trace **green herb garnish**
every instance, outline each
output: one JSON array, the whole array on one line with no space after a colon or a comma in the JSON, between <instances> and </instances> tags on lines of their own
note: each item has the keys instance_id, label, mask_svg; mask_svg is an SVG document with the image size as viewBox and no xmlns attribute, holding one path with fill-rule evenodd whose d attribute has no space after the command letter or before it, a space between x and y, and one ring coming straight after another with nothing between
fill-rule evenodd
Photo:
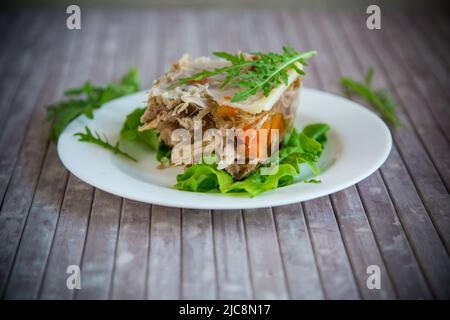
<instances>
[{"instance_id":1,"label":"green herb garnish","mask_svg":"<svg viewBox=\"0 0 450 320\"><path fill-rule=\"evenodd\" d=\"M270 52L268 53L255 52L250 54L255 56L255 60L246 60L244 53L234 55L226 52L213 52L214 55L229 61L232 65L225 67L202 71L190 77L181 78L171 87L173 87L201 80L219 74L227 74L220 87L223 88L227 86L241 88L242 90L238 92L231 98L231 102L235 102L247 100L250 96L254 95L259 91L263 91L264 95L268 96L273 89L282 83L288 86L288 70L293 68L299 75L304 75L304 71L298 67L298 64L307 65L306 60L316 55L317 51L311 51L300 53L289 47L283 47L283 54Z\"/></svg>"},{"instance_id":2,"label":"green herb garnish","mask_svg":"<svg viewBox=\"0 0 450 320\"><path fill-rule=\"evenodd\" d=\"M47 121L52 121L52 125L50 135L50 139L56 143L60 135L70 122L80 115L83 114L92 119L94 110L99 108L105 103L113 99L136 92L140 89L137 69L132 68L116 83L110 83L103 87L93 86L91 82L85 82L82 86L70 89L65 92L66 100L47 106Z\"/></svg>"},{"instance_id":3,"label":"green herb garnish","mask_svg":"<svg viewBox=\"0 0 450 320\"><path fill-rule=\"evenodd\" d=\"M395 126L400 127L401 123L398 117L395 112L397 107L393 100L389 95L384 89L372 89L372 81L374 72L372 68L369 68L367 72L365 77L364 82L359 82L355 80L345 77L341 77L340 80L341 84L348 94L350 95L354 94L366 100L373 108L377 110L382 117L386 120L394 124Z\"/></svg>"},{"instance_id":4,"label":"green herb garnish","mask_svg":"<svg viewBox=\"0 0 450 320\"><path fill-rule=\"evenodd\" d=\"M119 148L119 141L118 143L117 141L115 145L110 144L108 141L106 136L105 136L103 141L101 137L96 131L95 133L95 137L92 133L90 129L86 126L85 129L85 133L81 132L75 133L74 136L78 136L79 137L79 141L81 141L98 145L108 150L109 150L115 154L119 154L133 161L137 162L137 159L133 157Z\"/></svg>"},{"instance_id":5,"label":"green herb garnish","mask_svg":"<svg viewBox=\"0 0 450 320\"><path fill-rule=\"evenodd\" d=\"M305 127L301 133L294 129L289 136L285 138L283 145L279 151L279 166L276 174L270 175L263 175L260 168L246 178L240 181L235 181L231 175L224 170L219 170L215 164L210 165L202 163L193 165L186 169L184 173L177 176L177 183L175 187L180 190L196 192L202 192L239 193L254 196L266 191L291 184L300 172L300 164L304 163L307 164L315 175L319 174L320 170L317 164L322 153L326 137L326 133L329 129L329 126L325 124L313 124ZM305 182L313 183L317 181L312 179Z\"/></svg>"}]
</instances>

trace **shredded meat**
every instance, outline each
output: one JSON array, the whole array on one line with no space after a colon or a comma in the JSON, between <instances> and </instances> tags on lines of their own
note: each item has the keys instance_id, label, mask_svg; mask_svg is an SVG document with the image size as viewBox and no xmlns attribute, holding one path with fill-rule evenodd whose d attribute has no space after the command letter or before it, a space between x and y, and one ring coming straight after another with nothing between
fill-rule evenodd
<instances>
[{"instance_id":1,"label":"shredded meat","mask_svg":"<svg viewBox=\"0 0 450 320\"><path fill-rule=\"evenodd\" d=\"M170 147L174 146L170 136L175 129L184 128L191 131L193 137L194 121L198 120L202 121L202 128L203 132L211 128L222 130L233 128L251 129L258 129L273 115L278 114L282 116L284 130L280 130L280 142L284 135L292 127L299 98L298 89L301 85L301 78L297 78L283 93L271 109L257 113L251 113L239 108L232 108L232 115L223 113L221 107L225 106L222 101L211 93L211 87L217 79L212 79L208 82L199 82L168 89L168 85L181 76L192 74L205 67L204 65L211 61L220 67L226 62L219 60L210 60L206 58L200 58L193 61L190 56L185 55L171 67L170 72L154 82L153 86L150 91L146 110L141 119L142 125L139 130L155 129L159 134L162 141ZM234 164L224 167L234 178L240 180L252 173L260 164Z\"/></svg>"}]
</instances>

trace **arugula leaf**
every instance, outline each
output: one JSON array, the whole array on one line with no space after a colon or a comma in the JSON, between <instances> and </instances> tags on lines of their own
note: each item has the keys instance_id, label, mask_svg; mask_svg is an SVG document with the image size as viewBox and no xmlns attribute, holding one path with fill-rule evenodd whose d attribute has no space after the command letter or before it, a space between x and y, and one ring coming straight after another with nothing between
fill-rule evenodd
<instances>
[{"instance_id":1,"label":"arugula leaf","mask_svg":"<svg viewBox=\"0 0 450 320\"><path fill-rule=\"evenodd\" d=\"M196 192L217 192L231 194L242 193L254 196L266 191L291 184L300 171L300 164L305 163L311 168L312 172L316 175L320 173L317 163L323 150L323 145L326 140L326 133L329 129L329 126L325 124L313 124L305 127L300 134L295 128L284 141L282 146L279 151L279 162L278 171L272 175L263 175L260 168L258 169L248 177L240 181L235 181L231 175L224 170L218 170L216 164L209 165L204 163L193 165L186 169L184 173L177 176L177 183L175 187L180 190ZM308 183L318 183L318 180L311 179L304 181Z\"/></svg>"},{"instance_id":2,"label":"arugula leaf","mask_svg":"<svg viewBox=\"0 0 450 320\"><path fill-rule=\"evenodd\" d=\"M401 127L401 122L396 113L397 105L393 101L393 100L385 90L381 89L372 89L372 81L374 73L373 69L369 68L365 76L364 82L359 82L350 78L342 77L340 79L341 84L345 91L350 95L355 95L364 99L386 120L398 127Z\"/></svg>"},{"instance_id":3,"label":"arugula leaf","mask_svg":"<svg viewBox=\"0 0 450 320\"><path fill-rule=\"evenodd\" d=\"M66 100L47 106L47 114L46 121L51 121L52 125L50 133L50 139L56 143L60 135L70 122L83 113L89 118L93 118L93 111L99 108L105 103L113 99L136 92L140 89L137 68L132 68L116 83L108 83L105 87L94 86L89 81L78 87L65 91Z\"/></svg>"},{"instance_id":4,"label":"arugula leaf","mask_svg":"<svg viewBox=\"0 0 450 320\"><path fill-rule=\"evenodd\" d=\"M219 74L225 73L226 76L220 87L223 88L226 86L239 87L243 89L238 92L231 98L231 102L235 102L247 100L247 99L261 90L267 97L274 88L283 83L288 85L288 77L287 70L292 69L301 75L304 75L304 71L299 68L297 64L307 65L305 60L316 55L317 51L311 51L300 53L289 47L283 47L283 53L280 54L271 52L267 53L255 52L252 53L257 59L247 60L242 53L234 55L226 52L213 52L215 56L222 58L231 62L231 66L224 67L211 70L204 70L189 77L180 78L171 88L181 85L204 79Z\"/></svg>"},{"instance_id":5,"label":"arugula leaf","mask_svg":"<svg viewBox=\"0 0 450 320\"><path fill-rule=\"evenodd\" d=\"M108 141L106 136L105 136L103 141L98 132L95 132L95 137L92 133L90 129L86 126L85 127L85 133L81 132L75 133L74 136L78 136L79 137L78 141L80 141L95 144L100 146L114 153L115 154L119 154L133 161L137 162L137 159L133 157L119 148L119 141L118 143L117 141L115 145L110 144Z\"/></svg>"}]
</instances>

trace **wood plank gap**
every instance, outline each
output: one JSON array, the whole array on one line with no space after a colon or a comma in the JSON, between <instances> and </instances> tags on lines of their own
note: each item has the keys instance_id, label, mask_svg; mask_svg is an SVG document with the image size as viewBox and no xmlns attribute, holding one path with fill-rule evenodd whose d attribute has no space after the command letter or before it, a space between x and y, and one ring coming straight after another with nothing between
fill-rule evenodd
<instances>
[{"instance_id":1,"label":"wood plank gap","mask_svg":"<svg viewBox=\"0 0 450 320\"><path fill-rule=\"evenodd\" d=\"M179 242L180 250L180 256L179 263L180 261L179 270L179 276L180 280L179 289L179 294L180 300L184 300L183 291L183 256L184 258L183 251L183 227L182 229L183 223L183 213L181 207L180 210L180 238Z\"/></svg>"},{"instance_id":2,"label":"wood plank gap","mask_svg":"<svg viewBox=\"0 0 450 320\"><path fill-rule=\"evenodd\" d=\"M92 214L94 201L95 197L95 193L97 192L97 188L93 188L92 191L92 196L91 200L90 209L88 217L86 230L84 239L83 244L82 252L79 265L81 269L82 265L83 267L84 261L84 256L86 248L86 244L89 231L91 216ZM72 296L72 300L74 300L78 298L78 294L79 290L74 290Z\"/></svg>"},{"instance_id":3,"label":"wood plank gap","mask_svg":"<svg viewBox=\"0 0 450 320\"><path fill-rule=\"evenodd\" d=\"M281 249L279 236L278 231L278 226L274 216L273 208L271 206L270 208L271 216L275 231L276 239L282 267L283 275L285 283L285 285L287 289L288 299L292 299L292 296L287 278L286 266L285 265L285 260L283 256L283 253Z\"/></svg>"},{"instance_id":4,"label":"wood plank gap","mask_svg":"<svg viewBox=\"0 0 450 320\"><path fill-rule=\"evenodd\" d=\"M0 296L3 300L5 297L6 289L7 289L12 270L16 260L18 250L17 249L20 245L22 239L26 224L27 224L29 215L31 210L31 204L27 211L27 213L24 220L16 247L16 249L11 263L6 275L6 278L4 286L1 291ZM45 161L42 161L39 172L37 178L39 182L41 176ZM35 197L36 191L38 187L38 183L37 182L33 189L33 195L31 199L31 203L33 203ZM49 143L48 145L47 143L47 149L48 147Z\"/></svg>"},{"instance_id":5,"label":"wood plank gap","mask_svg":"<svg viewBox=\"0 0 450 320\"><path fill-rule=\"evenodd\" d=\"M122 225L122 219L124 203L124 198L121 198L120 211L118 222L118 227L116 236L115 245L113 256L113 263L111 275L109 285L108 300L112 300L114 287L114 277L116 268L117 254L119 242L119 237Z\"/></svg>"},{"instance_id":6,"label":"wood plank gap","mask_svg":"<svg viewBox=\"0 0 450 320\"><path fill-rule=\"evenodd\" d=\"M210 210L211 230L212 241L213 257L214 264L215 280L215 299L220 299L219 292L219 282L218 269L217 264L218 264L217 260L216 243L216 238L214 230L214 217L213 210Z\"/></svg>"},{"instance_id":7,"label":"wood plank gap","mask_svg":"<svg viewBox=\"0 0 450 320\"><path fill-rule=\"evenodd\" d=\"M312 249L315 262L315 263L319 277L322 291L324 298L324 300L329 300L327 293L326 289L325 291L324 281L323 277L322 272L319 267L318 254L318 250L314 241L312 241L311 227L310 226L309 220L307 216L304 212L305 212L304 203L302 202L298 204L301 206L302 211L305 221L305 223L307 227L308 237L310 240L310 244Z\"/></svg>"},{"instance_id":8,"label":"wood plank gap","mask_svg":"<svg viewBox=\"0 0 450 320\"><path fill-rule=\"evenodd\" d=\"M248 241L247 228L245 223L244 214L243 210L240 210L241 214L241 218L242 220L244 233L245 239L245 244L247 256L247 262L250 275L251 294L252 298L250 299L254 300L255 298L255 293L254 280L252 271L252 267L250 259L250 254L248 245Z\"/></svg>"},{"instance_id":9,"label":"wood plank gap","mask_svg":"<svg viewBox=\"0 0 450 320\"><path fill-rule=\"evenodd\" d=\"M47 257L45 258L44 269L38 288L37 298L38 300L42 293L44 280L46 276L48 268L49 258L52 251L56 234L56 231L58 227L60 219L61 211L63 206L64 200L67 190L67 186L69 178L69 174L68 173L65 177L65 184L63 196L62 201L60 202L58 217L57 217L55 226L50 246Z\"/></svg>"},{"instance_id":10,"label":"wood plank gap","mask_svg":"<svg viewBox=\"0 0 450 320\"><path fill-rule=\"evenodd\" d=\"M151 251L151 236L152 216L152 212L153 206L154 205L150 204L149 209L149 216L148 235L148 244L146 264L145 279L144 278L145 283L146 284L147 284L149 276L149 268L150 264L149 263ZM148 297L148 287L149 286L145 285L144 288L144 299L146 300L150 299Z\"/></svg>"}]
</instances>

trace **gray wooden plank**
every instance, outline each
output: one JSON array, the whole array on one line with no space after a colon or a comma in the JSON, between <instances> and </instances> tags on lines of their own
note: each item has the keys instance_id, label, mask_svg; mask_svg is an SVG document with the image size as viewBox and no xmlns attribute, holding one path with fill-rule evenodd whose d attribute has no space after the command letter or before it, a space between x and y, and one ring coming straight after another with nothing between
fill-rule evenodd
<instances>
[{"instance_id":1,"label":"gray wooden plank","mask_svg":"<svg viewBox=\"0 0 450 320\"><path fill-rule=\"evenodd\" d=\"M71 299L74 295L74 291L67 289L66 282L67 275L65 271L69 265L81 265L81 259L88 226L89 216L93 198L94 188L74 176L69 174L59 220L56 228L54 242L48 259L46 272L42 281L40 298L45 299ZM77 46L77 51L82 53L83 59L78 55L73 55L71 63L72 65L69 78L64 81L63 85L63 89L65 89L79 85L88 79L95 61L94 51L96 47L99 28L102 22L102 17L94 12L89 12L83 16L83 28L86 32L81 33L81 38ZM47 132L43 135L47 138Z\"/></svg>"},{"instance_id":2,"label":"gray wooden plank","mask_svg":"<svg viewBox=\"0 0 450 320\"><path fill-rule=\"evenodd\" d=\"M434 79L430 70L415 49L411 46L406 34L411 34L408 28L402 29L395 24L391 27L387 26L380 34L380 41L384 42L389 49L389 54L383 54L383 62L389 72L388 75L396 89L404 105L415 128L432 161L439 172L442 179L448 189L450 185L450 147L448 129L450 125L450 110L445 92L433 85L437 83ZM384 47L383 53L388 50Z\"/></svg>"},{"instance_id":3,"label":"gray wooden plank","mask_svg":"<svg viewBox=\"0 0 450 320\"><path fill-rule=\"evenodd\" d=\"M438 52L430 44L429 37L424 37L422 33L422 28L421 23L423 19L421 16L417 17L418 23L413 24L409 24L406 15L395 12L392 16L390 20L396 23L395 27L403 30L401 40L408 40L403 42L403 46L410 49L405 51L406 55L411 50L417 54L413 58L409 54L411 60L416 60L420 57L420 63L416 63L412 71L421 75L414 78L428 103L429 107L434 114L434 118L439 122L445 136L450 140L450 133L444 129L449 127L450 112L448 107L448 103L450 99L450 94L447 89L450 84L450 76L448 70L443 67L443 63ZM427 21L426 25L431 24L431 21Z\"/></svg>"},{"instance_id":4,"label":"gray wooden plank","mask_svg":"<svg viewBox=\"0 0 450 320\"><path fill-rule=\"evenodd\" d=\"M354 278L353 273L334 214L329 197L323 197L302 203L309 232L322 282L323 287L326 299L359 299L360 295Z\"/></svg>"},{"instance_id":5,"label":"gray wooden plank","mask_svg":"<svg viewBox=\"0 0 450 320\"><path fill-rule=\"evenodd\" d=\"M72 299L74 295L74 291L67 288L66 281L69 275L65 272L70 265L81 266L81 259L88 226L94 189L89 185L80 180L73 175L69 175L63 202L51 250L49 255L46 272L42 281L42 287L40 295L40 299Z\"/></svg>"},{"instance_id":6,"label":"gray wooden plank","mask_svg":"<svg viewBox=\"0 0 450 320\"><path fill-rule=\"evenodd\" d=\"M374 233L393 283L400 298L429 298L430 294L415 258L400 223L385 186L378 171L357 186L357 190L364 204L365 213L369 220L371 229ZM319 20L324 24L323 33L333 40L328 42L331 46L335 57L339 57L338 71L341 76L344 72L347 76L358 79L363 77L362 72L354 65L355 57L348 54L348 44L340 28L340 24L336 17L329 14ZM392 244L395 239L395 245ZM401 260L397 259L401 256Z\"/></svg>"},{"instance_id":7,"label":"gray wooden plank","mask_svg":"<svg viewBox=\"0 0 450 320\"><path fill-rule=\"evenodd\" d=\"M7 44L8 36L9 35L10 35L8 28L11 28L17 20L18 16L19 16L20 12L11 10L3 10L0 14L0 38L4 39L5 41L4 45Z\"/></svg>"},{"instance_id":8,"label":"gray wooden plank","mask_svg":"<svg viewBox=\"0 0 450 320\"><path fill-rule=\"evenodd\" d=\"M208 48L204 45L206 44L201 37L201 30L205 27L200 24L200 17L209 12L201 12L190 10L185 10L177 13L177 17L175 26L180 28L180 30L184 30L184 36L177 34L176 39L178 40L177 51L181 55L187 52L191 54L192 56L197 57L201 55L208 55L212 54L208 50Z\"/></svg>"},{"instance_id":9,"label":"gray wooden plank","mask_svg":"<svg viewBox=\"0 0 450 320\"><path fill-rule=\"evenodd\" d=\"M443 175L446 170L448 176L448 167L445 163L436 169L425 150L431 153L433 151L427 147L424 149L422 145L436 144L431 139L426 137L421 130L417 136L415 129L407 117L403 117L404 128L394 131L394 138L399 147L399 151L415 183L415 185L434 223L448 250L450 245L450 218L447 213L450 211L450 197L438 171ZM386 86L386 82L389 82L394 88L395 95L398 99L400 103L400 116L404 115L401 111L407 110L410 115L423 106L416 103L420 100L409 84L405 85L401 82L409 79L402 79L403 70L397 70L399 63L392 59L393 54L383 54L376 45L376 37L363 34L364 37L369 40L366 44L371 46L368 49L372 54L375 53L375 61L372 56L372 63L377 66L377 70L385 75L384 78L381 74L378 78L382 85ZM446 156L441 150L448 149L448 144L441 140L440 147L437 151L432 153L435 160ZM420 140L426 138L428 140L422 144ZM427 128L427 131L432 132L431 128ZM385 50L391 50L387 46ZM380 42L384 40L378 38ZM430 123L430 127L434 125ZM449 160L443 160L445 162Z\"/></svg>"},{"instance_id":10,"label":"gray wooden plank","mask_svg":"<svg viewBox=\"0 0 450 320\"><path fill-rule=\"evenodd\" d=\"M379 251L378 246L369 223L367 219L358 194L354 187L333 194L332 199L333 206L338 219L342 236L343 236L350 259L354 270L355 276L360 287L360 292L365 299L393 299L397 296L392 286L390 274L387 271L382 257ZM366 283L369 276L367 272L368 266L377 266L380 270L380 276L381 288L378 290L369 289Z\"/></svg>"},{"instance_id":11,"label":"gray wooden plank","mask_svg":"<svg viewBox=\"0 0 450 320\"><path fill-rule=\"evenodd\" d=\"M110 295L113 268L120 216L121 216L122 200L117 197L97 189L95 191L84 250L81 266L81 289L75 292L75 299L107 299Z\"/></svg>"},{"instance_id":12,"label":"gray wooden plank","mask_svg":"<svg viewBox=\"0 0 450 320\"><path fill-rule=\"evenodd\" d=\"M265 209L247 209L243 211L246 236L249 257L251 276L253 285L254 299L288 299L289 295L285 275L284 268L278 241L272 213L270 207Z\"/></svg>"},{"instance_id":13,"label":"gray wooden plank","mask_svg":"<svg viewBox=\"0 0 450 320\"><path fill-rule=\"evenodd\" d=\"M187 49L195 49L184 41L184 37L180 37L179 31L180 23L180 11L174 10L170 10L158 15L157 20L162 29L161 31L160 44L158 50L159 55L158 60L160 69L158 75L159 76L165 73L175 61L177 61Z\"/></svg>"},{"instance_id":14,"label":"gray wooden plank","mask_svg":"<svg viewBox=\"0 0 450 320\"><path fill-rule=\"evenodd\" d=\"M114 276L114 269L115 255L117 251L117 243L122 204L123 199L108 193L95 189L92 210L83 254L81 271L88 287L76 292L76 299L106 299L111 297L112 291L112 280ZM101 30L105 32L103 40L103 45L98 47L100 52L98 56L102 56L101 63L96 64L92 76L93 82L103 83L110 80L119 78L128 68L125 58L125 54L129 49L126 44L130 36L127 25L126 14L122 11L110 10L98 12L107 22ZM93 230L99 229L106 234L99 235ZM121 43L120 39L125 39L125 47ZM97 207L96 203L103 204Z\"/></svg>"},{"instance_id":15,"label":"gray wooden plank","mask_svg":"<svg viewBox=\"0 0 450 320\"><path fill-rule=\"evenodd\" d=\"M115 265L112 293L112 299L144 299L146 288L146 277L149 243L150 205L125 199L124 199L121 217Z\"/></svg>"},{"instance_id":16,"label":"gray wooden plank","mask_svg":"<svg viewBox=\"0 0 450 320\"><path fill-rule=\"evenodd\" d=\"M302 209L300 204L294 204L273 208L274 217L279 239L280 248L285 268L288 287L291 298L300 300L307 299L323 299L324 295L321 284L320 276L317 267L314 254L310 240L308 230Z\"/></svg>"},{"instance_id":17,"label":"gray wooden plank","mask_svg":"<svg viewBox=\"0 0 450 320\"><path fill-rule=\"evenodd\" d=\"M162 207L153 205L152 208L151 219L149 265L148 269L147 288L147 297L150 299L181 299L181 281L180 277L181 273L181 210L177 208Z\"/></svg>"},{"instance_id":18,"label":"gray wooden plank","mask_svg":"<svg viewBox=\"0 0 450 320\"><path fill-rule=\"evenodd\" d=\"M8 162L8 166L1 169L2 177L13 175L9 186L2 205L0 216L0 232L4 245L1 251L0 291L4 291L7 278L11 268L30 208L33 196L41 169L42 162L47 146L47 133L48 127L42 125L44 117L42 106L53 93L53 86L57 84L64 73L54 63L52 68L48 68L48 64L52 61L63 61L65 56L69 52L63 42L59 42L60 46L52 55L43 56L34 61L38 65L29 77L30 81L36 81L47 84L38 96L40 88L28 82L24 82L22 88L26 93L22 93L16 100L18 112L24 113L16 119L8 119L8 128L4 133L9 140L5 139L2 143L5 149L11 151L11 154L5 156L4 160ZM50 42L59 33L48 32L36 49L43 50L50 50ZM33 118L40 123L31 123L30 127L10 128L9 125L17 121L28 123L35 105L37 105ZM19 152L21 141L20 135L26 135L27 141L17 156L14 152ZM17 136L12 139L13 129L17 132ZM20 278L21 272L16 273L16 277ZM17 170L13 171L17 160ZM45 196L45 190L40 194ZM23 256L26 261L26 251ZM52 41L55 46L58 42ZM52 19L49 24L52 26ZM45 189L42 183L41 187Z\"/></svg>"},{"instance_id":19,"label":"gray wooden plank","mask_svg":"<svg viewBox=\"0 0 450 320\"><path fill-rule=\"evenodd\" d=\"M392 200L397 211L402 225L419 262L424 272L426 278L435 296L442 299L447 299L449 296L449 288L446 284L450 282L450 260L448 254L431 221L423 204L418 196L413 184L405 167L397 163L401 161L399 154L395 148L390 157L382 169L382 175L391 195Z\"/></svg>"},{"instance_id":20,"label":"gray wooden plank","mask_svg":"<svg viewBox=\"0 0 450 320\"><path fill-rule=\"evenodd\" d=\"M3 131L5 122L10 114L6 111L11 109L11 103L16 93L20 89L20 84L28 70L32 65L32 55L33 49L38 45L38 41L34 41L37 35L44 28L42 12L34 15L30 12L26 11L21 11L16 13L8 28L3 28L9 32L2 37L2 49L0 53L0 76L4 79L9 79L0 83L0 91L2 95L0 99L0 135Z\"/></svg>"},{"instance_id":21,"label":"gray wooden plank","mask_svg":"<svg viewBox=\"0 0 450 320\"><path fill-rule=\"evenodd\" d=\"M449 49L448 40L450 36L448 18L448 13L436 10L425 11L421 10L408 10L408 16L411 16L418 26L419 31L431 47L440 57L441 66L448 72L450 68L450 59L447 53Z\"/></svg>"},{"instance_id":22,"label":"gray wooden plank","mask_svg":"<svg viewBox=\"0 0 450 320\"><path fill-rule=\"evenodd\" d=\"M9 76L18 76L20 72L12 72L12 64L7 62L11 61L16 54L16 48L18 48L21 40L20 35L23 35L24 23L31 18L21 11L17 11L6 15L2 14L0 32L2 32L1 39L2 39L0 57L0 75L2 75L9 72ZM0 91L4 90L6 95L10 91L15 92L15 85L11 85L8 80L6 83L0 83ZM2 97L0 108L2 110L9 107L4 101L8 100ZM7 114L0 114L0 123L3 123ZM35 22L39 19L36 17L30 20ZM15 81L12 79L14 84Z\"/></svg>"},{"instance_id":23,"label":"gray wooden plank","mask_svg":"<svg viewBox=\"0 0 450 320\"><path fill-rule=\"evenodd\" d=\"M415 174L422 174L423 162L418 162L409 170L405 167L406 157L401 158L395 145L390 156L381 170L382 175L409 240L425 273L426 277L436 294L441 297L448 295L442 284L449 277L444 271L448 263L448 256L437 234L420 197L417 193L416 186L411 178ZM362 36L361 32L356 31L353 22L340 14L340 19L349 42L351 41L357 63L361 66L363 61L372 65L378 70L382 71L382 67L374 57L373 48L367 45L367 36ZM394 131L394 138L401 134L403 139L408 140L415 135L405 127ZM379 72L374 85L387 87L383 80L384 74ZM395 139L400 148L410 147L412 142L402 144L400 139ZM401 121L408 121L403 117ZM413 144L416 148L420 147ZM423 170L430 171L427 168Z\"/></svg>"},{"instance_id":24,"label":"gray wooden plank","mask_svg":"<svg viewBox=\"0 0 450 320\"><path fill-rule=\"evenodd\" d=\"M5 116L1 117L0 130L0 145L3 151L0 155L0 199L4 198L5 194L22 140L25 133L26 124L30 114L33 104L36 99L40 89L43 86L42 77L46 75L45 65L38 65L28 77L21 83L22 76L30 66L32 62L34 52L49 45L52 34L50 33L43 37L42 41L35 41L31 43L37 36L35 32L42 32L44 27L42 15L37 14L36 16L32 17L25 15L20 20L29 20L29 25L33 32L29 32L23 37L23 41L18 41L14 49L10 54L8 62L15 57L15 63L8 63L8 67L2 74L2 78L11 80L1 82L0 87L2 94L0 101L0 105L2 112ZM14 105L14 112L8 112L12 107ZM24 53L18 55L16 50ZM25 22L21 22L20 29ZM20 92L18 90L20 83Z\"/></svg>"},{"instance_id":25,"label":"gray wooden plank","mask_svg":"<svg viewBox=\"0 0 450 320\"><path fill-rule=\"evenodd\" d=\"M217 294L217 287L215 267L215 257L212 230L212 224L211 211L207 210L201 210L183 209L181 218L182 222L181 226L182 246L182 271L181 275L182 287L182 299L215 299Z\"/></svg>"},{"instance_id":26,"label":"gray wooden plank","mask_svg":"<svg viewBox=\"0 0 450 320\"><path fill-rule=\"evenodd\" d=\"M373 174L358 184L359 193L366 209L366 213L369 220L383 256L392 280L400 299L430 299L432 296L404 231L394 207L390 198L386 196L387 190L380 175L379 171Z\"/></svg>"},{"instance_id":27,"label":"gray wooden plank","mask_svg":"<svg viewBox=\"0 0 450 320\"><path fill-rule=\"evenodd\" d=\"M409 79L402 79L404 72L396 68L401 64L393 59L393 53L387 55L380 52L376 45L376 39L372 37L368 37L372 46L372 50L383 63L379 70L385 74L385 79L391 83L401 106L408 106L403 109L407 110L409 117L408 122L404 122L404 129L395 131L394 138L399 146L399 151L404 161L407 166L422 199L439 234L443 240L447 250L450 250L450 217L447 212L450 212L450 198L446 187L445 182L449 177L448 144L438 133L431 135L433 128L436 128L436 123L431 123L424 129L417 129L421 124L416 122L411 116L424 107L415 90L411 90L411 84L403 85L404 81L409 81ZM420 114L413 118L422 118L426 115ZM432 147L437 145L441 146L440 148ZM410 124L410 119L414 124ZM421 144L426 147L424 149Z\"/></svg>"},{"instance_id":28,"label":"gray wooden plank","mask_svg":"<svg viewBox=\"0 0 450 320\"><path fill-rule=\"evenodd\" d=\"M150 88L153 81L155 79L160 75L162 71L158 58L158 52L157 48L160 46L162 27L158 23L157 17L159 13L158 11L143 11L134 13L138 16L137 20L138 26L137 36L133 37L137 42L137 48L138 57L136 62L136 66L140 73L143 89Z\"/></svg>"},{"instance_id":29,"label":"gray wooden plank","mask_svg":"<svg viewBox=\"0 0 450 320\"><path fill-rule=\"evenodd\" d=\"M241 210L218 210L213 212L213 231L215 251L218 289L218 299L252 299L252 291L246 241L242 215Z\"/></svg>"},{"instance_id":30,"label":"gray wooden plank","mask_svg":"<svg viewBox=\"0 0 450 320\"><path fill-rule=\"evenodd\" d=\"M42 298L47 299L62 298L69 299L74 296L74 291L67 290L64 279L67 275L61 273L69 264L81 265L82 255L84 248L93 196L93 188L71 175L68 181L63 208L61 212L61 218L56 231L55 244L51 253L48 267L42 290ZM112 33L108 33L109 27L105 14L101 14L97 11L87 12L83 19L83 44L79 49L83 54L83 60L78 62L78 68L73 72L71 82L66 87L76 86L90 78L100 83L110 78L112 61L115 57L114 42L117 37L117 27L111 27ZM93 285L84 297L95 298L96 294L106 294ZM90 269L96 261L86 263ZM98 29L101 24L103 32L98 35ZM105 265L101 266L108 270L112 270ZM89 245L95 248L95 243ZM99 56L104 59L95 59ZM98 202L106 199L97 199ZM79 196L80 191L83 196ZM90 241L100 241L95 239ZM73 225L74 221L78 224ZM68 243L67 238L71 239Z\"/></svg>"},{"instance_id":31,"label":"gray wooden plank","mask_svg":"<svg viewBox=\"0 0 450 320\"><path fill-rule=\"evenodd\" d=\"M47 158L54 161L46 161L40 178L27 221L20 243L5 293L6 299L35 299L38 295L40 280L44 272L46 260L49 252L52 241L66 182L66 179L59 179L55 181L55 177L60 177L65 174L65 170L59 163L56 153L56 148L52 145L47 154Z\"/></svg>"}]
</instances>

